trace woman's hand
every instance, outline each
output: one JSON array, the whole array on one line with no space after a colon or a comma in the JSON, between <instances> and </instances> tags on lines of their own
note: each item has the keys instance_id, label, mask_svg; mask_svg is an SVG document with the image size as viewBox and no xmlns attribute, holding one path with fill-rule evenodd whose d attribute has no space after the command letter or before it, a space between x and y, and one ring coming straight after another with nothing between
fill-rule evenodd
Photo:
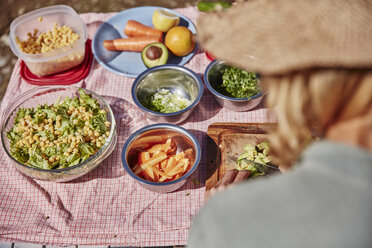
<instances>
[{"instance_id":1,"label":"woman's hand","mask_svg":"<svg viewBox=\"0 0 372 248\"><path fill-rule=\"evenodd\" d=\"M217 183L214 187L210 189L209 196L211 196L220 191L221 191L234 184L240 183L240 182L245 180L248 179L249 175L250 175L250 171L246 170L238 170L234 169L226 172L224 175Z\"/></svg>"}]
</instances>

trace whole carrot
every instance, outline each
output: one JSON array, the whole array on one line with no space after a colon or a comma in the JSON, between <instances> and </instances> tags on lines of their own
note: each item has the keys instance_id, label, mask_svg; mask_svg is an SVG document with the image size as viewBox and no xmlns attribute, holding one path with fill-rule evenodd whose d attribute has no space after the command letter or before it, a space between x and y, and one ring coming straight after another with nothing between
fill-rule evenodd
<instances>
[{"instance_id":1,"label":"whole carrot","mask_svg":"<svg viewBox=\"0 0 372 248\"><path fill-rule=\"evenodd\" d=\"M133 20L128 20L128 21L124 29L124 34L128 36L128 37L147 36L155 36L162 37L163 34L162 31L156 29L145 25L137 21Z\"/></svg>"},{"instance_id":2,"label":"whole carrot","mask_svg":"<svg viewBox=\"0 0 372 248\"><path fill-rule=\"evenodd\" d=\"M109 40L105 40L103 43L104 47L108 50L113 51L126 51L141 52L145 46L146 46L152 43L158 42L162 42L162 37L154 36L141 36L141 37L119 38L120 39Z\"/></svg>"}]
</instances>

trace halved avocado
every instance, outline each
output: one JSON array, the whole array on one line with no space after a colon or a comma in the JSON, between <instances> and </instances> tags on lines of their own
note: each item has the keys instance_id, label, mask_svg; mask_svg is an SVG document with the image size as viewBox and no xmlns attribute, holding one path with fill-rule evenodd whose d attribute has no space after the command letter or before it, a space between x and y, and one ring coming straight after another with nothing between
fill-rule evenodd
<instances>
[{"instance_id":1,"label":"halved avocado","mask_svg":"<svg viewBox=\"0 0 372 248\"><path fill-rule=\"evenodd\" d=\"M155 43L153 43L148 45L142 50L141 55L142 60L146 66L146 67L150 68L155 66L162 65L166 64L168 59L168 50L164 44L159 42Z\"/></svg>"}]
</instances>

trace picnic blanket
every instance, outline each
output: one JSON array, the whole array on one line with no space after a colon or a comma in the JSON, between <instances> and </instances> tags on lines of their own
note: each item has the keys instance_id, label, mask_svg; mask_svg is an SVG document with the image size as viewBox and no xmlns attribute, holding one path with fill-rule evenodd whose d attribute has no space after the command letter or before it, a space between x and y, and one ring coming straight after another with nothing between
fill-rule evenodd
<instances>
[{"instance_id":1,"label":"picnic blanket","mask_svg":"<svg viewBox=\"0 0 372 248\"><path fill-rule=\"evenodd\" d=\"M122 166L120 156L123 144L129 135L140 128L153 123L146 119L133 103L130 90L134 79L121 76L106 70L94 60L88 78L74 85L92 90L105 98L110 104L115 114L118 131L118 143L113 153L93 171L83 177L67 183L57 183L35 180L18 172L1 147L0 150L0 242L27 242L54 245L82 245L151 246L185 245L187 241L188 233L192 220L204 203L206 156L203 156L198 169L181 189L167 194L154 193L143 188L128 176ZM206 133L209 124L216 122L275 122L274 117L261 105L250 112L233 112L218 105L210 92L204 87L204 95L191 116L179 125L189 130L196 136L202 148L202 153L206 154ZM15 66L1 106L1 114L15 96L37 86L26 83L20 76L20 60ZM100 24L117 13L86 13L81 15L88 28L88 38L92 39ZM201 48L185 66L201 76L210 62ZM198 12L195 7L174 9L196 23Z\"/></svg>"}]
</instances>

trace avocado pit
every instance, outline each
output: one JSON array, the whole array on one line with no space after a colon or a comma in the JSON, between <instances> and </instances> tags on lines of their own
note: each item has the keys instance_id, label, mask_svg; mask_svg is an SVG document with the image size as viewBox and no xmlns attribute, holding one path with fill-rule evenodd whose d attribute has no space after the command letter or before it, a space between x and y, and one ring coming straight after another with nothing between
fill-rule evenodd
<instances>
[{"instance_id":1,"label":"avocado pit","mask_svg":"<svg viewBox=\"0 0 372 248\"><path fill-rule=\"evenodd\" d=\"M156 42L158 43L153 43L148 45L142 50L141 55L142 60L146 67L150 68L155 66L162 65L166 64L168 59L168 50L166 46L162 43L160 42Z\"/></svg>"},{"instance_id":2,"label":"avocado pit","mask_svg":"<svg viewBox=\"0 0 372 248\"><path fill-rule=\"evenodd\" d=\"M146 57L151 60L154 60L160 58L162 54L162 49L156 46L150 46L146 51Z\"/></svg>"}]
</instances>

